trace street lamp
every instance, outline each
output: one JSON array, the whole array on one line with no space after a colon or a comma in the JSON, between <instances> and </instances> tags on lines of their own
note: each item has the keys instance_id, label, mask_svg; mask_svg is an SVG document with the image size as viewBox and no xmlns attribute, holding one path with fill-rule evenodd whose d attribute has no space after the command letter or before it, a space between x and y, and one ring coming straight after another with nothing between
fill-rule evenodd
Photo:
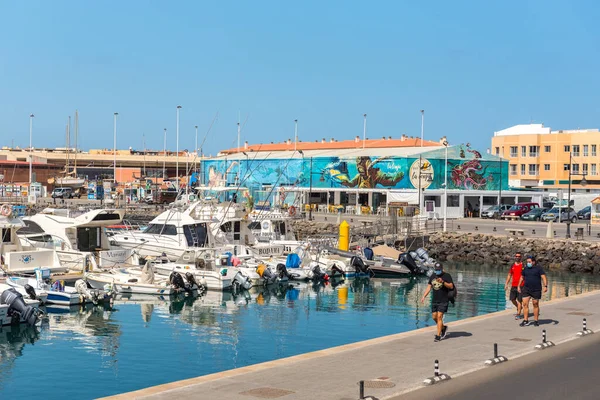
<instances>
[{"instance_id":1,"label":"street lamp","mask_svg":"<svg viewBox=\"0 0 600 400\"><path fill-rule=\"evenodd\" d=\"M117 119L118 113L114 112L113 130L114 135L113 156L113 166L114 182L116 186L117 180L116 166L116 162L117 132Z\"/></svg>"},{"instance_id":2,"label":"street lamp","mask_svg":"<svg viewBox=\"0 0 600 400\"><path fill-rule=\"evenodd\" d=\"M447 232L447 203L448 199L447 192L447 183L448 161L448 142L445 138L442 144L445 146L445 158L444 181L444 207L443 228L443 232Z\"/></svg>"},{"instance_id":3,"label":"street lamp","mask_svg":"<svg viewBox=\"0 0 600 400\"><path fill-rule=\"evenodd\" d=\"M585 178L587 174L585 172L580 174L581 173L572 173L572 154L573 153L569 152L569 161L568 192L567 216L567 222L566 237L567 239L571 238L570 226L571 224L570 214L571 200L571 179L573 175L578 176L582 176L580 183L581 186L586 186L587 182ZM559 211L559 218L558 216L559 222L561 217Z\"/></svg>"},{"instance_id":4,"label":"street lamp","mask_svg":"<svg viewBox=\"0 0 600 400\"><path fill-rule=\"evenodd\" d=\"M32 148L32 136L33 122L34 114L30 114L30 125L29 129L30 139L30 143L29 150L30 154L29 167L29 194L31 194L32 174L32 161L33 157Z\"/></svg>"},{"instance_id":5,"label":"street lamp","mask_svg":"<svg viewBox=\"0 0 600 400\"><path fill-rule=\"evenodd\" d=\"M167 128L164 128L164 136L163 155L163 180L167 178L166 173L166 152L167 134Z\"/></svg>"},{"instance_id":6,"label":"street lamp","mask_svg":"<svg viewBox=\"0 0 600 400\"><path fill-rule=\"evenodd\" d=\"M178 191L180 186L179 177L178 167L179 153L179 116L180 110L183 106L178 105L176 109L176 171L177 187Z\"/></svg>"},{"instance_id":7,"label":"street lamp","mask_svg":"<svg viewBox=\"0 0 600 400\"><path fill-rule=\"evenodd\" d=\"M198 127L199 126L195 125L195 154L194 171L197 175L198 157ZM198 178L196 175L196 179Z\"/></svg>"}]
</instances>

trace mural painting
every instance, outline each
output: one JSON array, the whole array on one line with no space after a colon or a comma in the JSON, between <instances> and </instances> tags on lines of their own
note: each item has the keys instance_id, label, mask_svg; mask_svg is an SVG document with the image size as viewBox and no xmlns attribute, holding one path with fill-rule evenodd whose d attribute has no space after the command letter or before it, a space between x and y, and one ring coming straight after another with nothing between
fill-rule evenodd
<instances>
[{"instance_id":1,"label":"mural painting","mask_svg":"<svg viewBox=\"0 0 600 400\"><path fill-rule=\"evenodd\" d=\"M239 184L253 191L269 187L311 187L315 188L406 189L414 189L418 188L443 189L445 166L445 148L422 153L420 157L398 157L394 156L376 157L329 157L274 159L249 158L241 161L220 159L203 161L204 181L210 186L223 186ZM449 189L470 190L499 190L501 182L503 191L508 189L508 163L494 156L483 155L467 144L448 148L447 176Z\"/></svg>"}]
</instances>

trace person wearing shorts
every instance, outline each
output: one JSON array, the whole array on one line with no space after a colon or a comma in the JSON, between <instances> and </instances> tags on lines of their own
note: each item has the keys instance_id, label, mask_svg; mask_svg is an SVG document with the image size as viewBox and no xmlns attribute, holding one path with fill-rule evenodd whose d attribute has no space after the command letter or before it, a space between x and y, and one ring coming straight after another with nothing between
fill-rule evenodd
<instances>
[{"instance_id":1,"label":"person wearing shorts","mask_svg":"<svg viewBox=\"0 0 600 400\"><path fill-rule=\"evenodd\" d=\"M532 324L528 321L529 314L529 302L531 298L533 304L534 314L534 326L539 326L539 301L543 293L547 292L548 284L546 275L541 266L537 265L536 260L534 256L528 256L526 260L526 264L519 281L518 291L522 294L522 306L524 315L524 319L520 324L520 326L528 326ZM523 286L520 285L524 282Z\"/></svg>"},{"instance_id":2,"label":"person wearing shorts","mask_svg":"<svg viewBox=\"0 0 600 400\"><path fill-rule=\"evenodd\" d=\"M517 312L515 315L515 319L523 318L522 315L522 296L518 290L518 286L521 276L523 268L522 258L522 254L518 251L515 255L515 261L511 267L507 276L505 284L505 290L507 290L510 282L511 284L509 298L510 300L516 308Z\"/></svg>"},{"instance_id":3,"label":"person wearing shorts","mask_svg":"<svg viewBox=\"0 0 600 400\"><path fill-rule=\"evenodd\" d=\"M432 295L432 319L436 322L437 328L437 333L434 337L434 341L437 342L445 338L448 327L443 324L443 318L448 309L449 301L449 291L453 289L454 287L453 281L451 275L443 271L443 267L440 263L436 263L434 270L435 273L430 277L427 288L424 293L421 299L422 304L431 291Z\"/></svg>"}]
</instances>

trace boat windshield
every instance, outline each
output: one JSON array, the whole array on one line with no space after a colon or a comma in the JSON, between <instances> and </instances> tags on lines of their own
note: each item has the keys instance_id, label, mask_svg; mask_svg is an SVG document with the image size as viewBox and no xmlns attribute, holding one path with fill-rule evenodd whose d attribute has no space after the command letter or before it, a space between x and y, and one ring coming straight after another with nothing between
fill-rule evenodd
<instances>
[{"instance_id":1,"label":"boat windshield","mask_svg":"<svg viewBox=\"0 0 600 400\"><path fill-rule=\"evenodd\" d=\"M167 224L149 224L147 228L142 232L146 233L153 234L174 235L177 235L177 230L175 225Z\"/></svg>"}]
</instances>

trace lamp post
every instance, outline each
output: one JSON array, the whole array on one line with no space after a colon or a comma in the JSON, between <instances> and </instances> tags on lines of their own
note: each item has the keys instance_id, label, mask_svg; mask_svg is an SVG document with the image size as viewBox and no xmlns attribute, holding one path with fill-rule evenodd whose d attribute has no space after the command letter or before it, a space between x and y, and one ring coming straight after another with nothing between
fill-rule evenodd
<instances>
[{"instance_id":1,"label":"lamp post","mask_svg":"<svg viewBox=\"0 0 600 400\"><path fill-rule=\"evenodd\" d=\"M29 161L29 192L27 193L31 194L32 174L32 161L33 157L32 148L32 136L33 122L34 114L30 114L30 124L29 129L30 143L29 150L30 154Z\"/></svg>"},{"instance_id":2,"label":"lamp post","mask_svg":"<svg viewBox=\"0 0 600 400\"><path fill-rule=\"evenodd\" d=\"M294 120L295 126L295 132L294 136L295 138L294 147L294 151L298 150L297 149L298 135L298 119L296 119Z\"/></svg>"},{"instance_id":3,"label":"lamp post","mask_svg":"<svg viewBox=\"0 0 600 400\"><path fill-rule=\"evenodd\" d=\"M309 221L312 221L312 171L313 161L313 157L310 157L310 169L309 188Z\"/></svg>"},{"instance_id":4,"label":"lamp post","mask_svg":"<svg viewBox=\"0 0 600 400\"><path fill-rule=\"evenodd\" d=\"M163 180L167 178L166 173L166 152L167 134L167 128L164 128L164 136L163 155Z\"/></svg>"},{"instance_id":5,"label":"lamp post","mask_svg":"<svg viewBox=\"0 0 600 400\"><path fill-rule=\"evenodd\" d=\"M571 221L570 216L571 202L570 204L571 198L571 180L573 175L578 176L582 176L580 183L581 186L586 186L587 182L585 178L587 174L585 173L580 174L578 173L572 173L572 154L570 151L569 156L569 161L568 192L567 214L567 218L566 225L567 223L566 233L566 237L567 239L571 238L571 233L570 229ZM559 216L558 218L560 223L561 214L559 210Z\"/></svg>"},{"instance_id":6,"label":"lamp post","mask_svg":"<svg viewBox=\"0 0 600 400\"><path fill-rule=\"evenodd\" d=\"M448 141L444 140L443 144L445 147L445 158L444 181L444 207L443 228L443 232L447 232L447 200L448 202L447 193L447 176L448 168L447 170L448 162Z\"/></svg>"},{"instance_id":7,"label":"lamp post","mask_svg":"<svg viewBox=\"0 0 600 400\"><path fill-rule=\"evenodd\" d=\"M363 128L363 149L365 148L366 136L367 118L367 113L363 114L364 121Z\"/></svg>"},{"instance_id":8,"label":"lamp post","mask_svg":"<svg viewBox=\"0 0 600 400\"><path fill-rule=\"evenodd\" d=\"M422 148L423 147L424 133L424 110L420 110L421 114L421 140L420 144Z\"/></svg>"},{"instance_id":9,"label":"lamp post","mask_svg":"<svg viewBox=\"0 0 600 400\"><path fill-rule=\"evenodd\" d=\"M198 160L198 127L199 126L195 125L195 153L194 170L197 174L198 170L197 166Z\"/></svg>"},{"instance_id":10,"label":"lamp post","mask_svg":"<svg viewBox=\"0 0 600 400\"><path fill-rule=\"evenodd\" d=\"M176 108L176 173L177 185L177 189L178 191L180 187L178 167L179 153L179 119L180 109L183 107L179 105Z\"/></svg>"},{"instance_id":11,"label":"lamp post","mask_svg":"<svg viewBox=\"0 0 600 400\"><path fill-rule=\"evenodd\" d=\"M116 162L116 157L117 137L117 119L118 113L114 111L113 132L114 136L113 153L113 168L114 180L115 186L117 183Z\"/></svg>"}]
</instances>

